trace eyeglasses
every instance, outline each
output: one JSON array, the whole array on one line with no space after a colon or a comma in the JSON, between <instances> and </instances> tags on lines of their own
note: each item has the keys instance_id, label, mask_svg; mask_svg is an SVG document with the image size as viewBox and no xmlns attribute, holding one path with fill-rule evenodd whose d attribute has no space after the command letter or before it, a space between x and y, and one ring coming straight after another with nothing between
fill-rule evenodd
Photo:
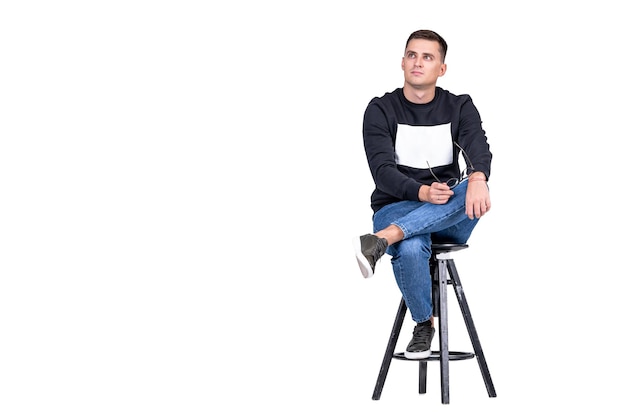
<instances>
[{"instance_id":1,"label":"eyeglasses","mask_svg":"<svg viewBox=\"0 0 626 413\"><path fill-rule=\"evenodd\" d=\"M467 154L458 144L459 143L453 142L460 150L463 155L469 166L462 170L459 178L451 178L446 181L446 183L450 189L454 188L458 185L464 180L468 178L469 174L474 171L472 163ZM427 164L431 174L436 180L437 182L442 183L442 181L435 175L427 160Z\"/></svg>"}]
</instances>

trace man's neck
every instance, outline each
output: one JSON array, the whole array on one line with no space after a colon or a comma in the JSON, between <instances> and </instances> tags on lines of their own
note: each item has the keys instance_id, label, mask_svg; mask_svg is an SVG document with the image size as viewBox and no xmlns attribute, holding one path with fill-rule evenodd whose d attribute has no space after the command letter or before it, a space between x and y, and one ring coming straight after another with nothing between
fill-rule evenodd
<instances>
[{"instance_id":1,"label":"man's neck","mask_svg":"<svg viewBox=\"0 0 626 413\"><path fill-rule=\"evenodd\" d=\"M429 103L434 99L435 95L435 91L436 87L434 86L423 89L416 88L407 84L405 84L403 88L403 93L406 99L412 103L421 104Z\"/></svg>"}]
</instances>

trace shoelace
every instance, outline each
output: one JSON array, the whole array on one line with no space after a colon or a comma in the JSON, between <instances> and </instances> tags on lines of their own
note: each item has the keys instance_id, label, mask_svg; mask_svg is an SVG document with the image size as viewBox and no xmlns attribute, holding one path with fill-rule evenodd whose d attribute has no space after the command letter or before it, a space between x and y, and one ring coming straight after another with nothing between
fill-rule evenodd
<instances>
[{"instance_id":1,"label":"shoelace","mask_svg":"<svg viewBox=\"0 0 626 413\"><path fill-rule=\"evenodd\" d=\"M421 341L419 342L427 343L430 339L431 327L427 326L422 326L416 325L414 328L413 336L416 341Z\"/></svg>"}]
</instances>

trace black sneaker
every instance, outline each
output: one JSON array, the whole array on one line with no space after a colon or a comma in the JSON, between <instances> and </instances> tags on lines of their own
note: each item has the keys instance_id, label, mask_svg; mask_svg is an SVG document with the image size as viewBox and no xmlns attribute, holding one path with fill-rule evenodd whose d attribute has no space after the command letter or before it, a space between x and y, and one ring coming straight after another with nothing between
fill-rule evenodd
<instances>
[{"instance_id":1,"label":"black sneaker","mask_svg":"<svg viewBox=\"0 0 626 413\"><path fill-rule=\"evenodd\" d=\"M435 329L432 325L430 319L424 322L416 325L413 332L413 337L408 346L404 354L407 359L423 359L429 357L431 354L431 343L435 333Z\"/></svg>"},{"instance_id":2,"label":"black sneaker","mask_svg":"<svg viewBox=\"0 0 626 413\"><path fill-rule=\"evenodd\" d=\"M367 234L359 237L355 237L353 241L353 246L355 250L357 261L364 278L369 278L373 276L376 263L385 253L388 245L387 240L383 238L380 238L372 234Z\"/></svg>"}]
</instances>

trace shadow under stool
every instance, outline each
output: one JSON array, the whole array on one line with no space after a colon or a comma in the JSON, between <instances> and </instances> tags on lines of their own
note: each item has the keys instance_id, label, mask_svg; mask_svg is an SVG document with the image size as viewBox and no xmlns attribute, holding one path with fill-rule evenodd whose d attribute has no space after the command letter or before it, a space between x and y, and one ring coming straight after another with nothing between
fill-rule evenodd
<instances>
[{"instance_id":1,"label":"shadow under stool","mask_svg":"<svg viewBox=\"0 0 626 413\"><path fill-rule=\"evenodd\" d=\"M419 394L426 394L427 364L432 361L439 361L440 371L441 403L449 405L449 362L452 361L476 358L488 393L488 397L496 397L496 393L487 364L454 261L451 257L452 252L467 248L468 244L431 244L431 264L433 311L433 316L438 318L439 351L433 351L428 358L417 360L411 360L404 357L404 352L395 352L396 347L407 309L405 302L401 299L375 387L372 399L379 401L392 359L415 361L419 363ZM448 347L448 321L447 288L449 284L453 286L474 352L450 351Z\"/></svg>"}]
</instances>

